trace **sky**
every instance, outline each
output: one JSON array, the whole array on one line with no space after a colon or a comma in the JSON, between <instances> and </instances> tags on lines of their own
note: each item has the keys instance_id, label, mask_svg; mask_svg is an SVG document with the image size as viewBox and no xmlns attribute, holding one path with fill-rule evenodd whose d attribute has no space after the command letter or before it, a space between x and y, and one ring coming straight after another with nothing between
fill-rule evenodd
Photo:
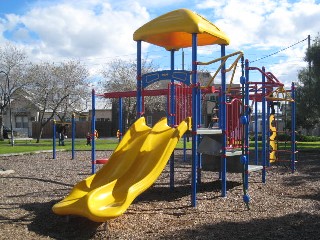
<instances>
[{"instance_id":1,"label":"sky","mask_svg":"<svg viewBox=\"0 0 320 240\"><path fill-rule=\"evenodd\" d=\"M245 0L155 0L61 0L0 0L0 46L9 42L25 50L31 61L36 63L47 62L63 62L71 59L80 61L89 67L91 79L99 79L101 70L111 61L116 58L127 59L136 59L136 44L133 40L133 33L145 23L167 12L182 8L186 8L201 15L213 23L229 36L231 43L226 49L227 54L237 51L243 51L245 58L249 60L251 66L261 67L265 66L267 71L271 71L279 80L289 86L292 81L298 82L297 72L308 64L303 60L308 43L305 39L310 35L312 40L319 34L320 0ZM154 63L161 70L170 68L170 53L159 47L143 43L143 56ZM210 61L220 56L220 46L208 46L199 48L198 53L198 61ZM185 57L185 69L191 69L191 49L184 49ZM175 53L176 60L175 68L182 69L182 50ZM238 68L235 79L239 79L240 73ZM261 77L257 74L253 74L251 79ZM210 71L214 71L215 66L211 66Z\"/></svg>"}]
</instances>

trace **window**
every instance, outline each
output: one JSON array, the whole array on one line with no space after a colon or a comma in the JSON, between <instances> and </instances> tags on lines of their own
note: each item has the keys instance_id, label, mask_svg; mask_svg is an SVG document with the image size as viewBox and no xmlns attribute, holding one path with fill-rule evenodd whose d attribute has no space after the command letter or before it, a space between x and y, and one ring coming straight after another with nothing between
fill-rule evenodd
<instances>
[{"instance_id":1,"label":"window","mask_svg":"<svg viewBox=\"0 0 320 240\"><path fill-rule=\"evenodd\" d=\"M16 116L16 128L28 128L28 117L26 116Z\"/></svg>"}]
</instances>

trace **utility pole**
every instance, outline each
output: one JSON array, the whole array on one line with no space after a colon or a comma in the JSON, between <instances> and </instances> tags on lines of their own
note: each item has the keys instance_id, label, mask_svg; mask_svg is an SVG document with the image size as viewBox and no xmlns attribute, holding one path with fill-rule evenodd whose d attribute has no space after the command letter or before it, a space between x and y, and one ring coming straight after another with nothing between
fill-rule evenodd
<instances>
[{"instance_id":1,"label":"utility pole","mask_svg":"<svg viewBox=\"0 0 320 240\"><path fill-rule=\"evenodd\" d=\"M7 73L3 71L0 71L0 73L1 73L5 74L6 78L7 88L7 94L9 110L10 127L11 131L11 141L10 139L11 146L14 146L14 138L13 134L12 119L11 103L10 88L10 84L9 77Z\"/></svg>"},{"instance_id":2,"label":"utility pole","mask_svg":"<svg viewBox=\"0 0 320 240\"><path fill-rule=\"evenodd\" d=\"M311 79L311 61L310 57L308 62L309 70L309 82ZM308 52L310 50L311 46L311 38L309 34L308 36Z\"/></svg>"},{"instance_id":3,"label":"utility pole","mask_svg":"<svg viewBox=\"0 0 320 240\"><path fill-rule=\"evenodd\" d=\"M184 70L184 51L182 47L182 70Z\"/></svg>"}]
</instances>

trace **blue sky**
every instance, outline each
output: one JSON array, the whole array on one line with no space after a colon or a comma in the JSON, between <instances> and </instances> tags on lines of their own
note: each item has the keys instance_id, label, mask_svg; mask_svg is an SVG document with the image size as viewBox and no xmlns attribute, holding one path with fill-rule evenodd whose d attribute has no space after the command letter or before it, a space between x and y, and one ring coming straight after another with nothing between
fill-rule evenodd
<instances>
[{"instance_id":1,"label":"blue sky","mask_svg":"<svg viewBox=\"0 0 320 240\"><path fill-rule=\"evenodd\" d=\"M92 76L99 76L99 72L107 62L115 58L134 59L136 55L136 45L132 38L133 32L147 22L158 16L170 11L181 8L187 8L203 16L215 24L230 37L231 42L227 49L227 53L242 50L250 62L283 49L304 39L310 34L313 39L319 32L320 2L312 0L281 1L269 0L194 0L147 0L117 0L52 0L48 1L32 0L0 0L0 45L10 42L24 49L29 56L31 61L36 62L48 61L59 62L71 59L76 59L81 61L89 67ZM303 60L307 45L307 40L291 48L253 63L257 67L265 66L267 70L273 72L280 80L288 85L292 81L297 81L297 71L307 65ZM143 44L143 53L162 69L168 69L170 65L170 54L161 48L147 44ZM219 57L219 47L215 46L200 47L198 61L209 61ZM190 49L185 49L185 68L187 69L191 67ZM181 50L176 55L176 68L181 68ZM210 71L215 71L213 65Z\"/></svg>"}]
</instances>

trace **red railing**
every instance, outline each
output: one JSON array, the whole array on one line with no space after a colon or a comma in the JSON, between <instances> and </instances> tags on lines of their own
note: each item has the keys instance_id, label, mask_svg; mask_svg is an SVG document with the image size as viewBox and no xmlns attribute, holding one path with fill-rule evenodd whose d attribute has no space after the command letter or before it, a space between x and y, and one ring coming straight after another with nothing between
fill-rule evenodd
<instances>
[{"instance_id":1,"label":"red railing","mask_svg":"<svg viewBox=\"0 0 320 240\"><path fill-rule=\"evenodd\" d=\"M241 111L242 107L242 103L240 99L236 98L231 100L232 101L226 104L227 110L227 117L226 115L227 123L226 129L227 139L227 147L230 148L241 148L243 133L243 126L240 121L241 116L242 112Z\"/></svg>"}]
</instances>

